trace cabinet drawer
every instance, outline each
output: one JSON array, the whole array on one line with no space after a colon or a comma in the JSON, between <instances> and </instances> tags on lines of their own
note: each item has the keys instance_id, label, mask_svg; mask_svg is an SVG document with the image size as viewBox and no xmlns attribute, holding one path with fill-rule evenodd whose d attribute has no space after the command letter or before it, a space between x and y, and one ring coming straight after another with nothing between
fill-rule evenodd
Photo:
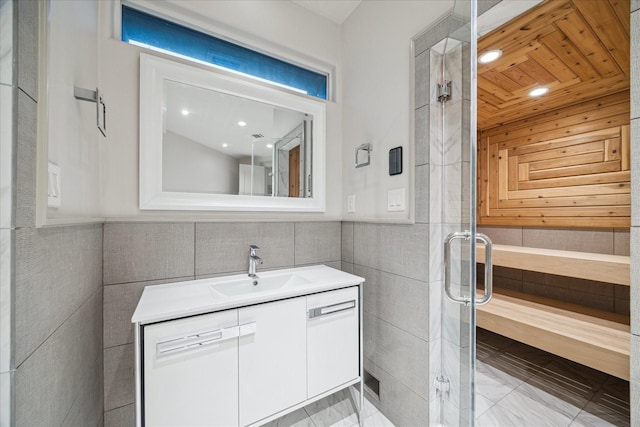
<instances>
[{"instance_id":1,"label":"cabinet drawer","mask_svg":"<svg viewBox=\"0 0 640 427\"><path fill-rule=\"evenodd\" d=\"M307 296L307 397L311 398L347 382L356 379L359 375L359 299L358 286Z\"/></svg>"}]
</instances>

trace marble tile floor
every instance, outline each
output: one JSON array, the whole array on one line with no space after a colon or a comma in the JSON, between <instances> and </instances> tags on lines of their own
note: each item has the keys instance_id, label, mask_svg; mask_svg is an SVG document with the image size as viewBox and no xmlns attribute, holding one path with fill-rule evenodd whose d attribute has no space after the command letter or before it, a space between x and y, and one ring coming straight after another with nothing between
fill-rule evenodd
<instances>
[{"instance_id":1,"label":"marble tile floor","mask_svg":"<svg viewBox=\"0 0 640 427\"><path fill-rule=\"evenodd\" d=\"M479 328L477 334L476 397L476 426L483 427L605 427L630 426L629 383L625 381ZM267 424L266 427L348 427L357 426L357 390L344 390ZM370 402L365 400L365 427L395 427L392 423ZM397 426L402 427L420 427L416 426Z\"/></svg>"},{"instance_id":2,"label":"marble tile floor","mask_svg":"<svg viewBox=\"0 0 640 427\"><path fill-rule=\"evenodd\" d=\"M476 397L476 426L481 427L589 427L630 426L629 387L628 382L523 344L478 328L477 337Z\"/></svg>"},{"instance_id":3,"label":"marble tile floor","mask_svg":"<svg viewBox=\"0 0 640 427\"><path fill-rule=\"evenodd\" d=\"M327 397L321 400L308 405L283 417L266 424L264 427L350 427L358 425L357 411L358 399L358 392L353 387L348 390L343 390ZM395 427L369 400L365 399L364 418L364 425L367 427Z\"/></svg>"}]
</instances>

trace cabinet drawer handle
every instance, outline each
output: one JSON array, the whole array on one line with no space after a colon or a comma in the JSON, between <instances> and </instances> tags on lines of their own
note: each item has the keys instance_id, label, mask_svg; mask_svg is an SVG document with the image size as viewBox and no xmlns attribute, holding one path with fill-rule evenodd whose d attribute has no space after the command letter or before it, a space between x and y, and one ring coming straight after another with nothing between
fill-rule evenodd
<instances>
[{"instance_id":1,"label":"cabinet drawer handle","mask_svg":"<svg viewBox=\"0 0 640 427\"><path fill-rule=\"evenodd\" d=\"M356 307L356 300L352 300L348 301L325 306L311 309L309 311L308 318L310 319L326 315L344 311L349 310Z\"/></svg>"}]
</instances>

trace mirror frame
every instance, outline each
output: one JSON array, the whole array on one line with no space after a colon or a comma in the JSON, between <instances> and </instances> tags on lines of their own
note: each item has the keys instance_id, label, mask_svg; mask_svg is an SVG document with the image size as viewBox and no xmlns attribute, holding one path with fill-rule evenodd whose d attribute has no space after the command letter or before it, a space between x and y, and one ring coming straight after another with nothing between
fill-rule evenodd
<instances>
[{"instance_id":1,"label":"mirror frame","mask_svg":"<svg viewBox=\"0 0 640 427\"><path fill-rule=\"evenodd\" d=\"M290 92L286 89L281 90L242 79L214 68L204 69L142 53L140 57L140 94L139 209L145 210L277 211L292 212L325 212L326 205L326 106L323 101ZM237 96L312 115L313 119L312 136L312 145L313 197L305 198L176 192L162 191L162 131L165 80L169 80Z\"/></svg>"}]
</instances>

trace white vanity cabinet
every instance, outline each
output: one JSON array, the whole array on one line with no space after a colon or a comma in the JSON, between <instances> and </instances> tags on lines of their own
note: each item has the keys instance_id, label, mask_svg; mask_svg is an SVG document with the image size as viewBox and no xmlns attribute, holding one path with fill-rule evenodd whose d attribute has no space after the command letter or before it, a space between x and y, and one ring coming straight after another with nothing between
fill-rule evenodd
<instances>
[{"instance_id":1,"label":"white vanity cabinet","mask_svg":"<svg viewBox=\"0 0 640 427\"><path fill-rule=\"evenodd\" d=\"M240 425L245 426L306 400L306 329L305 325L306 303L305 296L292 299L240 308L239 313L240 323L256 322L256 334L243 337L239 339L239 351Z\"/></svg>"},{"instance_id":2,"label":"white vanity cabinet","mask_svg":"<svg viewBox=\"0 0 640 427\"><path fill-rule=\"evenodd\" d=\"M359 377L359 335L358 286L344 289L311 295L307 297L308 318L307 323L307 381L308 399L316 396L339 385L344 384Z\"/></svg>"},{"instance_id":3,"label":"white vanity cabinet","mask_svg":"<svg viewBox=\"0 0 640 427\"><path fill-rule=\"evenodd\" d=\"M250 287L239 289L263 293L256 296L218 296L221 291L229 293L229 277L147 287L133 316L136 325L137 427L178 426L192 426L257 427L353 384L362 384L361 289L362 278L323 266L314 266L260 274L264 289ZM269 291L272 277L282 278L284 291ZM247 275L231 279L243 285Z\"/></svg>"},{"instance_id":4,"label":"white vanity cabinet","mask_svg":"<svg viewBox=\"0 0 640 427\"><path fill-rule=\"evenodd\" d=\"M238 310L231 310L149 325L144 328L144 374L145 426L216 426L225 427L238 425L238 383L237 379L238 365Z\"/></svg>"}]
</instances>

